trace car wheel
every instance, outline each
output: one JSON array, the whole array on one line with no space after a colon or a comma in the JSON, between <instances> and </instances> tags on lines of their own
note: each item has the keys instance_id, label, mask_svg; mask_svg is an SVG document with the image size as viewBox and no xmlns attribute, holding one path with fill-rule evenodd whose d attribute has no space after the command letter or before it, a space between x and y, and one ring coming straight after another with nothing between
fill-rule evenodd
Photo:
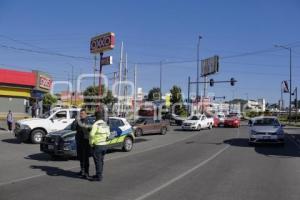
<instances>
[{"instance_id":1,"label":"car wheel","mask_svg":"<svg viewBox=\"0 0 300 200\"><path fill-rule=\"evenodd\" d=\"M133 142L132 138L128 137L126 137L123 143L123 151L128 152L132 150L133 146Z\"/></svg>"},{"instance_id":2,"label":"car wheel","mask_svg":"<svg viewBox=\"0 0 300 200\"><path fill-rule=\"evenodd\" d=\"M201 125L198 125L197 127L197 131L198 129L200 132L201 128Z\"/></svg>"},{"instance_id":3,"label":"car wheel","mask_svg":"<svg viewBox=\"0 0 300 200\"><path fill-rule=\"evenodd\" d=\"M143 134L143 133L142 129L137 129L135 133L135 136L138 137L142 136Z\"/></svg>"},{"instance_id":4,"label":"car wheel","mask_svg":"<svg viewBox=\"0 0 300 200\"><path fill-rule=\"evenodd\" d=\"M167 132L167 128L166 127L162 127L161 130L161 135L165 135Z\"/></svg>"},{"instance_id":5,"label":"car wheel","mask_svg":"<svg viewBox=\"0 0 300 200\"><path fill-rule=\"evenodd\" d=\"M33 144L37 144L41 143L43 136L46 134L45 131L44 131L41 129L37 129L33 131L32 130L31 137L31 141Z\"/></svg>"}]
</instances>

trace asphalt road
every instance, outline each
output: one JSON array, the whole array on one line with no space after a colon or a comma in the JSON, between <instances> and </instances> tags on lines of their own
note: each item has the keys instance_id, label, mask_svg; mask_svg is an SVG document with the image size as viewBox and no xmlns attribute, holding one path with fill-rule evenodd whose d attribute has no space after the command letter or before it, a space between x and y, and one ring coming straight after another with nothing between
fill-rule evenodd
<instances>
[{"instance_id":1,"label":"asphalt road","mask_svg":"<svg viewBox=\"0 0 300 200\"><path fill-rule=\"evenodd\" d=\"M164 136L158 135L145 136L138 138L133 151L129 153L114 151L106 156L103 183L91 182L78 178L75 174L79 170L77 161L71 160L52 160L47 155L40 153L38 145L24 144L18 144L9 133L0 133L0 199L26 199L30 200L49 199L75 199L132 200L153 199L157 200L180 199L197 200L201 199L208 200L254 200L278 199L287 200L299 200L300 194L300 145L293 135L300 134L300 129L287 130L288 133L285 148L274 145L261 145L254 147L249 147L247 141L247 127L243 125L240 129L220 128L192 132L188 131L184 132L174 129ZM95 173L92 163L91 174Z\"/></svg>"}]
</instances>

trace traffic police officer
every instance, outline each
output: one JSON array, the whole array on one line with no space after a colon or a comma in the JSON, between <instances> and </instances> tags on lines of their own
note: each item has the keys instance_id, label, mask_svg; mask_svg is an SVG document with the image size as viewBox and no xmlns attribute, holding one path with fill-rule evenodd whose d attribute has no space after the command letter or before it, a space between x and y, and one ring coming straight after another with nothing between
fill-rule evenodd
<instances>
[{"instance_id":1,"label":"traffic police officer","mask_svg":"<svg viewBox=\"0 0 300 200\"><path fill-rule=\"evenodd\" d=\"M106 151L106 149L107 141L110 135L110 129L106 122L103 120L98 116L96 116L96 122L93 124L89 139L90 146L92 147L92 155L94 160L96 172L96 175L92 177L93 179L91 180L96 181L101 181L103 177L102 174L103 172L104 158Z\"/></svg>"}]
</instances>

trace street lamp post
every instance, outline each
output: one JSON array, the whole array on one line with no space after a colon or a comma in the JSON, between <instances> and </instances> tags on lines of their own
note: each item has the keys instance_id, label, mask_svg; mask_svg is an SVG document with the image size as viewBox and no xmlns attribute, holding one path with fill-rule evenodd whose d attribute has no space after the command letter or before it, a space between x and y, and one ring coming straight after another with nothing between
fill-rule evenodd
<instances>
[{"instance_id":1,"label":"street lamp post","mask_svg":"<svg viewBox=\"0 0 300 200\"><path fill-rule=\"evenodd\" d=\"M196 88L196 97L197 109L197 113L198 111L198 102L199 98L198 100L199 96L199 75L200 61L199 57L200 47L200 41L202 38L203 37L199 35L198 39L197 50L197 72L196 77L197 75L196 80L197 81Z\"/></svg>"},{"instance_id":2,"label":"street lamp post","mask_svg":"<svg viewBox=\"0 0 300 200\"><path fill-rule=\"evenodd\" d=\"M163 62L161 60L160 62L160 102L162 99L162 66Z\"/></svg>"},{"instance_id":3,"label":"street lamp post","mask_svg":"<svg viewBox=\"0 0 300 200\"><path fill-rule=\"evenodd\" d=\"M290 75L290 81L289 96L289 120L288 120L290 124L291 120L291 106L292 102L291 104L292 98L292 51L291 47L287 47L282 45L275 45L275 47L281 48L285 49L289 51L289 63L290 67L289 65Z\"/></svg>"}]
</instances>

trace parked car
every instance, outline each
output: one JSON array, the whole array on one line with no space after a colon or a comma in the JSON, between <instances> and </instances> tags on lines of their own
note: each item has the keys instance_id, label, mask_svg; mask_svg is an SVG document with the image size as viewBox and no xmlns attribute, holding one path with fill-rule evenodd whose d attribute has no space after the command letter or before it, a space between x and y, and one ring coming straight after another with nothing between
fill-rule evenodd
<instances>
[{"instance_id":1,"label":"parked car","mask_svg":"<svg viewBox=\"0 0 300 200\"><path fill-rule=\"evenodd\" d=\"M183 130L199 130L207 128L212 129L212 128L214 124L214 119L212 118L208 118L204 115L193 115L188 118L188 119L183 122L182 126L181 126Z\"/></svg>"},{"instance_id":2,"label":"parked car","mask_svg":"<svg viewBox=\"0 0 300 200\"><path fill-rule=\"evenodd\" d=\"M29 141L36 144L41 142L42 141L42 137L52 132L59 131L64 129L73 122L78 115L80 110L80 109L76 108L73 108L69 109L62 109L52 112L48 112L43 115L39 118L35 118L25 119L17 121L15 127L14 132L16 137L21 141L26 142L24 141Z\"/></svg>"},{"instance_id":3,"label":"parked car","mask_svg":"<svg viewBox=\"0 0 300 200\"><path fill-rule=\"evenodd\" d=\"M275 143L284 144L285 134L283 129L283 125L280 124L279 120L275 117L267 116L269 117L260 117L254 118L249 121L249 144L251 145L257 143L265 143L270 142Z\"/></svg>"},{"instance_id":4,"label":"parked car","mask_svg":"<svg viewBox=\"0 0 300 200\"><path fill-rule=\"evenodd\" d=\"M234 117L238 117L236 118L242 119L242 115L240 113L236 113L233 112L229 113L229 116Z\"/></svg>"},{"instance_id":5,"label":"parked car","mask_svg":"<svg viewBox=\"0 0 300 200\"><path fill-rule=\"evenodd\" d=\"M240 119L238 117L234 117L228 116L227 118L226 116L224 123L224 127L228 127L239 128L240 126Z\"/></svg>"},{"instance_id":6,"label":"parked car","mask_svg":"<svg viewBox=\"0 0 300 200\"><path fill-rule=\"evenodd\" d=\"M76 136L76 131L72 130L72 124L61 131L51 133L43 137L43 139L40 145L40 150L50 155L55 157L59 156L64 157L77 157L75 134ZM125 151L128 152L132 150L135 137L131 126L126 119L117 117L109 117L108 124L110 128L111 134L109 138L106 139L108 143L106 147L109 149L116 148L121 148ZM88 117L88 122L91 126L95 121L95 117Z\"/></svg>"},{"instance_id":7,"label":"parked car","mask_svg":"<svg viewBox=\"0 0 300 200\"><path fill-rule=\"evenodd\" d=\"M217 113L216 117L218 118L218 126L224 125L225 118L225 114L222 112L218 113Z\"/></svg>"},{"instance_id":8,"label":"parked car","mask_svg":"<svg viewBox=\"0 0 300 200\"><path fill-rule=\"evenodd\" d=\"M219 127L220 121L218 117L213 117L214 122L213 126L215 127Z\"/></svg>"},{"instance_id":9,"label":"parked car","mask_svg":"<svg viewBox=\"0 0 300 200\"><path fill-rule=\"evenodd\" d=\"M133 129L136 137L138 137L146 134L159 133L163 135L164 135L167 133L168 129L168 125L167 121L161 120L155 120L151 117L147 118L139 118L134 124Z\"/></svg>"},{"instance_id":10,"label":"parked car","mask_svg":"<svg viewBox=\"0 0 300 200\"><path fill-rule=\"evenodd\" d=\"M176 125L181 126L184 120L184 119L177 115L173 114L172 114L169 120L171 126L172 125Z\"/></svg>"}]
</instances>

